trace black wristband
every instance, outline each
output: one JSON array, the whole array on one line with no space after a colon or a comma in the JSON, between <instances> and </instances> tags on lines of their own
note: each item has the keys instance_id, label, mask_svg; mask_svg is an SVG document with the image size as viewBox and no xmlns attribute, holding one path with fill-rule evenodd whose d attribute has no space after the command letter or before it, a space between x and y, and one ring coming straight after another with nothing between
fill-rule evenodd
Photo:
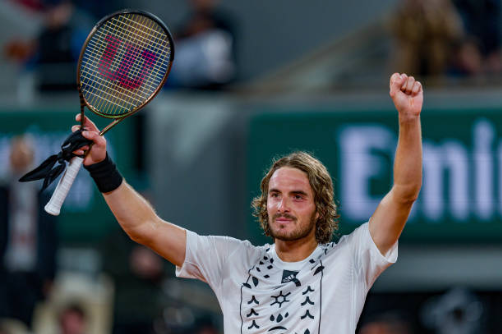
<instances>
[{"instance_id":1,"label":"black wristband","mask_svg":"<svg viewBox=\"0 0 502 334\"><path fill-rule=\"evenodd\" d=\"M88 170L91 176L94 180L100 192L105 193L110 192L118 188L122 184L123 178L116 166L107 153L106 158L102 161L98 163L83 167Z\"/></svg>"}]
</instances>

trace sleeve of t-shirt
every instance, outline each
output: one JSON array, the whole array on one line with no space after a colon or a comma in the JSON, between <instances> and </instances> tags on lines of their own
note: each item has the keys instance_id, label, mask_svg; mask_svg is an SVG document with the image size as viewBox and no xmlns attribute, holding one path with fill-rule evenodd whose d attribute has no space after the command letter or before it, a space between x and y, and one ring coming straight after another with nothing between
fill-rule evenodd
<instances>
[{"instance_id":1,"label":"sleeve of t-shirt","mask_svg":"<svg viewBox=\"0 0 502 334\"><path fill-rule=\"evenodd\" d=\"M398 251L398 242L395 243L389 251L385 255L381 253L370 234L369 227L369 223L365 223L356 229L350 236L355 258L354 261L356 268L356 272L363 277L366 284L367 290L371 287L377 278L384 270L397 261Z\"/></svg>"},{"instance_id":2,"label":"sleeve of t-shirt","mask_svg":"<svg viewBox=\"0 0 502 334\"><path fill-rule=\"evenodd\" d=\"M178 277L198 279L207 283L213 287L218 287L222 278L221 274L223 270L227 259L237 250L241 247L245 247L246 242L229 237L221 236L201 236L191 231L187 231L186 253L185 260L181 267L176 267L176 276Z\"/></svg>"}]
</instances>

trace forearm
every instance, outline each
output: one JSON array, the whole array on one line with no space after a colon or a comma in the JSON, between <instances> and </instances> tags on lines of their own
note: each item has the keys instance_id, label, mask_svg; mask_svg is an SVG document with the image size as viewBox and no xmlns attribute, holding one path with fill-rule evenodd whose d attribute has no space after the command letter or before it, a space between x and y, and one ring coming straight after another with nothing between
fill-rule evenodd
<instances>
[{"instance_id":1,"label":"forearm","mask_svg":"<svg viewBox=\"0 0 502 334\"><path fill-rule=\"evenodd\" d=\"M394 177L393 194L397 200L404 202L413 202L418 196L422 182L422 147L421 124L419 115L407 116L399 115L399 138L395 156L394 169Z\"/></svg>"}]
</instances>

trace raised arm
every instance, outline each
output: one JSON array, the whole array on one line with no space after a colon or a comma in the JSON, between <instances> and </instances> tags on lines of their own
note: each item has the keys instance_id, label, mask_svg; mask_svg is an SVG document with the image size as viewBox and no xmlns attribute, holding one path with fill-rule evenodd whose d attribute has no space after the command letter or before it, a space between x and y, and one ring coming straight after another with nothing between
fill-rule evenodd
<instances>
[{"instance_id":1,"label":"raised arm","mask_svg":"<svg viewBox=\"0 0 502 334\"><path fill-rule=\"evenodd\" d=\"M399 135L394 164L394 183L389 193L383 198L370 220L369 228L371 236L382 254L386 254L398 239L404 227L413 204L417 198L422 184L422 146L420 116L423 103L423 94L422 85L412 77L402 74L394 73L390 79L390 95L398 112L399 126Z\"/></svg>"},{"instance_id":2,"label":"raised arm","mask_svg":"<svg viewBox=\"0 0 502 334\"><path fill-rule=\"evenodd\" d=\"M186 230L165 221L158 217L151 205L127 183L124 180L117 189L103 194L105 200L121 226L131 239L150 248L157 253L175 265L180 267L183 263L185 258L186 234ZM84 160L84 165L89 166L103 161L106 157L106 139L99 135L99 131L95 125L87 118L85 118L84 125L86 131L83 132L83 136L93 141L92 147ZM89 147L84 147L79 151L74 152L80 154L89 149ZM80 113L77 117L77 121L80 121ZM79 127L75 125L74 130Z\"/></svg>"}]
</instances>

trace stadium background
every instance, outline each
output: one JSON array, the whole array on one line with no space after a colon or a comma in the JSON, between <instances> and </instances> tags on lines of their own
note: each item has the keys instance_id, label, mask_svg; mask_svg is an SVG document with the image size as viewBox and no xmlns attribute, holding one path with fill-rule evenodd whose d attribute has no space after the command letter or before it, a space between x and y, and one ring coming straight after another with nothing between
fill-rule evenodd
<instances>
[{"instance_id":1,"label":"stadium background","mask_svg":"<svg viewBox=\"0 0 502 334\"><path fill-rule=\"evenodd\" d=\"M126 121L107 135L113 155L127 180L148 197L161 217L201 234L228 235L257 243L266 242L251 215L250 200L257 195L259 182L272 157L298 149L308 150L325 162L335 181L335 194L340 204L342 235L366 220L390 185L393 152L397 134L397 117L388 93L388 77L398 69L396 58L397 40L390 26L398 16L398 1L310 1L220 1L235 22L237 71L236 80L214 91L168 86L145 110ZM448 73L416 75L425 83L425 103L423 111L424 163L424 187L400 242L400 260L380 277L369 296L360 324L379 318L406 322L415 333L457 333L501 333L502 329L497 317L502 311L502 123L501 72L489 70L460 75ZM88 310L90 333L109 333L112 323L114 283L103 270L102 245L118 226L85 171L81 172L57 222L61 243L58 255L58 275L51 297L38 308L37 325L41 334L55 327L54 313L66 301L76 297ZM43 26L42 12L31 5L37 1L9 1L0 3L1 30L0 127L0 175L6 174L10 140L17 134L30 133L36 144L36 162L58 151L78 110L77 91L45 92L36 89L38 68L8 56L12 42L34 39ZM164 333L197 333L191 326L200 319L208 319L221 332L221 317L216 300L206 286L195 282L173 279L173 268L168 267L158 293L164 297L164 309L154 321L162 322ZM190 9L186 1L113 1L102 4L97 1L75 2L92 25L100 16L122 8L138 8L153 12L175 30Z\"/></svg>"}]
</instances>

